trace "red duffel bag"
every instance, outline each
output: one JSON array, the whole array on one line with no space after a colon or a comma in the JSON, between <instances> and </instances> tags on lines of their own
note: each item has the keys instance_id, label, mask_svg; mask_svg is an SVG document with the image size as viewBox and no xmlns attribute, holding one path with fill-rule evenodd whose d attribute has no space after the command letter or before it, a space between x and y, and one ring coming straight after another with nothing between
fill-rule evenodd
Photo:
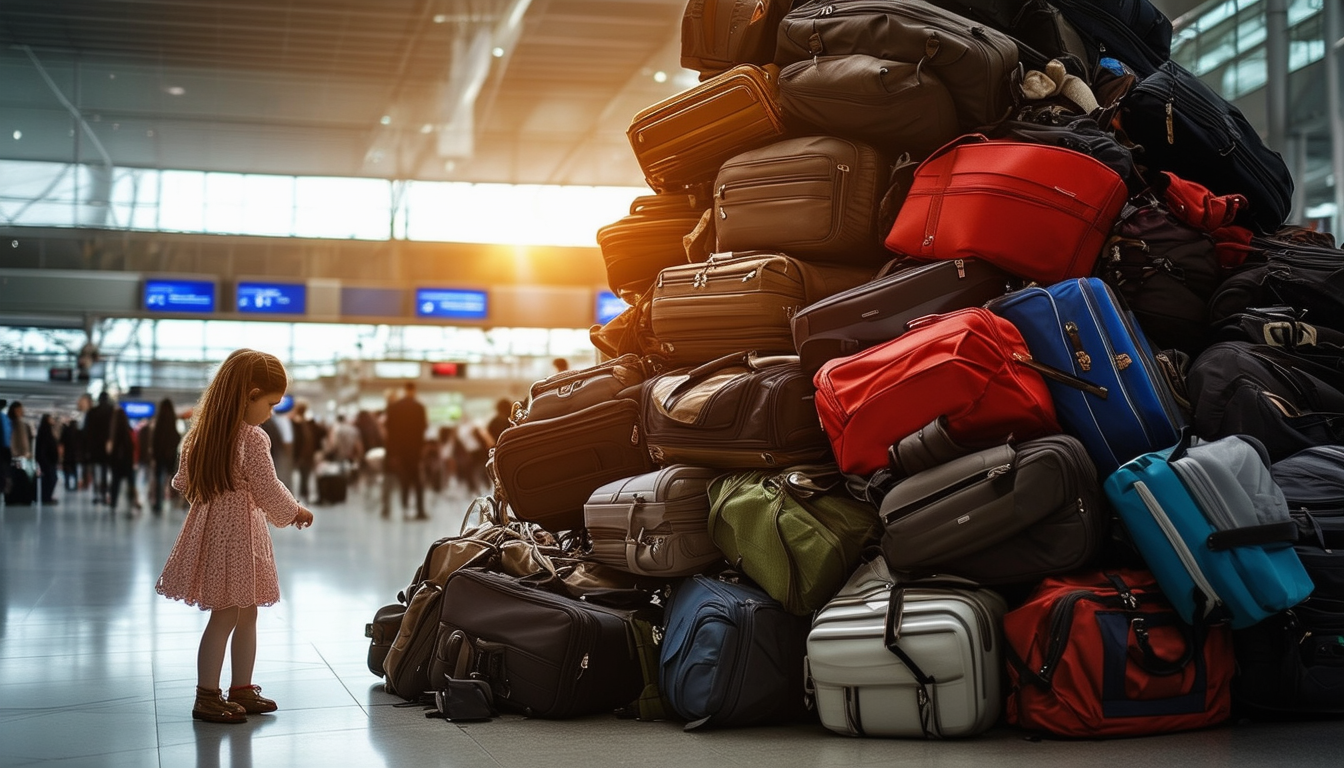
<instances>
[{"instance_id":1,"label":"red duffel bag","mask_svg":"<svg viewBox=\"0 0 1344 768\"><path fill-rule=\"evenodd\" d=\"M1004 616L1010 689L1006 716L1011 724L1056 735L1085 738L1139 736L1202 728L1228 719L1231 708L1230 687L1235 665L1230 631L1226 625L1195 628L1184 623L1161 592L1153 576L1148 571L1118 570L1111 572L1090 572L1045 579L1022 606Z\"/></svg>"},{"instance_id":2,"label":"red duffel bag","mask_svg":"<svg viewBox=\"0 0 1344 768\"><path fill-rule=\"evenodd\" d=\"M840 468L847 473L868 475L887 465L887 448L942 415L947 418L950 434L964 445L999 444L1011 436L1023 440L1060 432L1051 396L1018 330L1010 322L979 307L912 320L905 335L850 356L827 361L815 376L817 410Z\"/></svg>"},{"instance_id":3,"label":"red duffel bag","mask_svg":"<svg viewBox=\"0 0 1344 768\"><path fill-rule=\"evenodd\" d=\"M980 134L971 134L950 142L924 161L917 169L910 190L884 243L888 250L922 260L982 259L1012 274L1048 285L1068 279L1089 276L1127 197L1126 186L1118 173L1090 155L1061 147L1013 141L992 141Z\"/></svg>"}]
</instances>

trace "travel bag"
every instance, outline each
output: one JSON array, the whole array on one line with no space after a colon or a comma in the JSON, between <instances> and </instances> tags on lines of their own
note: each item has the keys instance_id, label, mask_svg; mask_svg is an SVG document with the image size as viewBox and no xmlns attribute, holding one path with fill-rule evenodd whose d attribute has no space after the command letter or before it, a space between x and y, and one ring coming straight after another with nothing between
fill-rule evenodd
<instances>
[{"instance_id":1,"label":"travel bag","mask_svg":"<svg viewBox=\"0 0 1344 768\"><path fill-rule=\"evenodd\" d=\"M1123 180L1116 172L1092 156L1061 147L1010 141L991 141L979 133L953 140L921 163L885 243L889 250L921 260L984 259L1012 274L1047 285L1091 274L1102 247L1128 195Z\"/></svg>"},{"instance_id":2,"label":"travel bag","mask_svg":"<svg viewBox=\"0 0 1344 768\"><path fill-rule=\"evenodd\" d=\"M1118 119L1128 138L1144 147L1144 161L1150 172L1169 171L1182 178L1197 182L1217 194L1244 194L1250 205L1238 216L1238 223L1271 234L1283 224L1292 209L1294 181L1280 154L1267 147L1239 109L1213 91L1207 84L1172 60L1165 62L1154 72L1143 77L1121 101Z\"/></svg>"},{"instance_id":3,"label":"travel bag","mask_svg":"<svg viewBox=\"0 0 1344 768\"><path fill-rule=\"evenodd\" d=\"M794 466L781 471L753 471L722 475L707 488L710 501L709 533L732 566L748 576L789 612L805 616L820 607L831 597L857 565L862 551L875 541L879 530L877 514L870 504L853 499L844 490L843 479L835 465Z\"/></svg>"},{"instance_id":4,"label":"travel bag","mask_svg":"<svg viewBox=\"0 0 1344 768\"><path fill-rule=\"evenodd\" d=\"M1080 439L1103 477L1137 455L1173 445L1179 438L1184 419L1143 332L1100 278L1068 280L1046 288L1029 287L992 301L988 309L1012 322L1022 335L1034 359L1069 375L1046 379L1063 430Z\"/></svg>"},{"instance_id":5,"label":"travel bag","mask_svg":"<svg viewBox=\"0 0 1344 768\"><path fill-rule=\"evenodd\" d=\"M704 214L710 207L710 201L702 195L685 192L639 196L631 203L628 216L598 229L596 239L604 260L609 287L617 296L632 297L646 293L662 268L690 262L684 240L699 224Z\"/></svg>"},{"instance_id":6,"label":"travel bag","mask_svg":"<svg viewBox=\"0 0 1344 768\"><path fill-rule=\"evenodd\" d=\"M885 60L919 64L942 80L954 100L961 130L974 130L1005 118L1011 106L1010 77L1018 65L1018 47L1006 35L920 0L809 0L796 5L781 21L774 62L781 67L823 56L862 54Z\"/></svg>"},{"instance_id":7,"label":"travel bag","mask_svg":"<svg viewBox=\"0 0 1344 768\"><path fill-rule=\"evenodd\" d=\"M1072 571L1090 564L1100 549L1109 512L1104 506L1097 474L1081 443L1067 435L1052 435L1014 445L1006 444L967 455L914 474L896 484L886 495L878 512L883 523L882 550L891 569L917 575L952 574L983 584L1031 583L1049 575Z\"/></svg>"},{"instance_id":8,"label":"travel bag","mask_svg":"<svg viewBox=\"0 0 1344 768\"><path fill-rule=\"evenodd\" d=\"M1241 712L1254 716L1299 720L1304 716L1344 715L1344 614L1344 599L1313 596L1292 609L1270 616L1258 624L1232 633L1238 672L1232 683L1232 699Z\"/></svg>"},{"instance_id":9,"label":"travel bag","mask_svg":"<svg viewBox=\"0 0 1344 768\"><path fill-rule=\"evenodd\" d=\"M799 260L846 263L871 269L885 260L877 225L879 204L888 186L888 162L870 145L831 136L810 136L783 140L733 156L721 166L714 184L714 217L718 252L779 251Z\"/></svg>"},{"instance_id":10,"label":"travel bag","mask_svg":"<svg viewBox=\"0 0 1344 768\"><path fill-rule=\"evenodd\" d=\"M1291 515L1298 526L1298 537L1294 549L1315 586L1311 596L1344 601L1344 446L1333 445L1308 448L1271 465L1272 476L1284 495Z\"/></svg>"},{"instance_id":11,"label":"travel bag","mask_svg":"<svg viewBox=\"0 0 1344 768\"><path fill-rule=\"evenodd\" d=\"M1169 59L1173 32L1171 21L1148 0L1049 0L1098 54L1121 61L1141 76L1146 76Z\"/></svg>"},{"instance_id":12,"label":"travel bag","mask_svg":"<svg viewBox=\"0 0 1344 768\"><path fill-rule=\"evenodd\" d=\"M682 369L656 377L645 387L642 421L650 451L658 464L684 463L726 469L751 468L775 468L829 459L830 448L816 417L815 389L809 376L802 372L794 355L758 356L753 353L740 353L715 360L693 369Z\"/></svg>"},{"instance_id":13,"label":"travel bag","mask_svg":"<svg viewBox=\"0 0 1344 768\"><path fill-rule=\"evenodd\" d=\"M380 678L386 674L384 664L387 655L400 630L407 606L401 602L381 607L376 611L372 622L365 625L365 637L370 638L370 646L366 661L369 671Z\"/></svg>"},{"instance_id":14,"label":"travel bag","mask_svg":"<svg viewBox=\"0 0 1344 768\"><path fill-rule=\"evenodd\" d=\"M660 653L659 685L675 713L687 722L686 730L704 727L736 727L796 720L804 716L803 665L809 620L791 614L757 587L696 575L680 583L672 593L665 610L666 627Z\"/></svg>"},{"instance_id":15,"label":"travel bag","mask_svg":"<svg viewBox=\"0 0 1344 768\"><path fill-rule=\"evenodd\" d=\"M1178 613L1188 623L1210 623L1227 619L1233 629L1248 627L1273 614L1298 605L1314 588L1292 546L1298 534L1282 493L1270 474L1268 455L1253 437L1231 436L1206 443L1186 433L1177 445L1162 451L1144 454L1126 463L1106 480L1103 488L1134 543Z\"/></svg>"},{"instance_id":16,"label":"travel bag","mask_svg":"<svg viewBox=\"0 0 1344 768\"><path fill-rule=\"evenodd\" d=\"M1086 44L1080 34L1055 6L1044 0L930 0L932 4L976 22L982 23L1007 35L1017 44L1022 63L1031 69L1041 69L1049 60L1073 57L1084 71L1090 72L1097 59L1097 47Z\"/></svg>"},{"instance_id":17,"label":"travel bag","mask_svg":"<svg viewBox=\"0 0 1344 768\"><path fill-rule=\"evenodd\" d=\"M1237 313L1251 308L1288 307L1300 314L1302 320L1344 333L1344 251L1334 248L1280 240L1275 238L1253 238L1245 266L1224 281L1209 301L1209 320L1216 324Z\"/></svg>"},{"instance_id":18,"label":"travel bag","mask_svg":"<svg viewBox=\"0 0 1344 768\"><path fill-rule=\"evenodd\" d=\"M584 505L584 520L589 539L587 558L631 573L664 578L690 576L724 560L709 533L709 483L720 474L721 470L676 464L654 472L612 482L595 490Z\"/></svg>"},{"instance_id":19,"label":"travel bag","mask_svg":"<svg viewBox=\"0 0 1344 768\"><path fill-rule=\"evenodd\" d=\"M997 593L951 579L905 582L893 577L880 557L860 565L831 601L815 614L807 639L808 687L823 725L834 732L853 736L938 738L972 736L991 728L1002 712L1001 682L1003 663L1002 620L1007 606Z\"/></svg>"},{"instance_id":20,"label":"travel bag","mask_svg":"<svg viewBox=\"0 0 1344 768\"><path fill-rule=\"evenodd\" d=\"M682 17L680 63L682 67L700 72L702 81L742 63L762 65L773 61L779 22L790 7L789 0L689 0Z\"/></svg>"},{"instance_id":21,"label":"travel bag","mask_svg":"<svg viewBox=\"0 0 1344 768\"><path fill-rule=\"evenodd\" d=\"M1312 344L1293 344L1292 348L1241 341L1229 341L1212 344L1191 363L1187 384L1193 406L1192 422L1196 435L1209 439L1239 434L1251 435L1263 444L1273 462L1313 446L1344 444L1344 377L1339 369L1328 364L1331 359L1340 360L1336 354L1326 351L1315 357Z\"/></svg>"},{"instance_id":22,"label":"travel bag","mask_svg":"<svg viewBox=\"0 0 1344 768\"><path fill-rule=\"evenodd\" d=\"M786 123L801 132L826 134L864 142L895 158L906 152L919 160L960 134L955 104L948 89L931 69L914 62L886 60L859 53L811 57L785 66L780 71L779 99Z\"/></svg>"},{"instance_id":23,"label":"travel bag","mask_svg":"<svg viewBox=\"0 0 1344 768\"><path fill-rule=\"evenodd\" d=\"M748 351L792 353L793 347L790 325L791 316L804 306L867 281L875 270L848 266L813 264L773 251L751 251L713 254L707 262L663 269L654 285L650 313L652 331L660 345L661 354L673 366L697 365L726 355Z\"/></svg>"},{"instance_id":24,"label":"travel bag","mask_svg":"<svg viewBox=\"0 0 1344 768\"><path fill-rule=\"evenodd\" d=\"M984 305L988 301L1020 286L1019 280L987 262L975 258L927 263L894 260L873 280L806 306L792 315L791 326L794 346L804 371L814 373L828 360L851 355L874 345L894 339L905 333L908 322L924 316Z\"/></svg>"},{"instance_id":25,"label":"travel bag","mask_svg":"<svg viewBox=\"0 0 1344 768\"><path fill-rule=\"evenodd\" d=\"M1002 442L1011 435L1020 441L1060 431L1050 393L1017 330L1006 320L978 307L917 320L903 336L852 355L826 362L815 376L817 412L842 472L868 476L887 464L887 448L940 416L946 416L952 436L969 444Z\"/></svg>"},{"instance_id":26,"label":"travel bag","mask_svg":"<svg viewBox=\"0 0 1344 768\"><path fill-rule=\"evenodd\" d=\"M625 354L590 367L560 372L531 384L527 404L515 403L511 415L513 425L544 420L573 414L592 406L618 399L639 400L639 386L660 367L659 361L634 354Z\"/></svg>"},{"instance_id":27,"label":"travel bag","mask_svg":"<svg viewBox=\"0 0 1344 768\"><path fill-rule=\"evenodd\" d=\"M528 716L552 719L611 712L639 698L644 685L632 622L636 612L617 609L557 594L511 576L471 568L454 572L445 585L439 624L439 644L450 647L455 633L460 633L470 677L488 682L496 705Z\"/></svg>"},{"instance_id":28,"label":"travel bag","mask_svg":"<svg viewBox=\"0 0 1344 768\"><path fill-rule=\"evenodd\" d=\"M1004 619L1009 687L1006 716L1010 724L1059 736L1083 738L1146 736L1206 727L1226 721L1231 711L1230 687L1235 667L1229 630L1224 625L1192 628L1174 611L1150 573L1136 569L1105 572L1086 572L1044 579L1022 606L1008 613Z\"/></svg>"},{"instance_id":29,"label":"travel bag","mask_svg":"<svg viewBox=\"0 0 1344 768\"><path fill-rule=\"evenodd\" d=\"M771 64L761 67L751 64L740 64L694 87L642 110L634 116L626 133L649 186L657 192L668 192L711 183L723 162L736 154L777 140L785 133L778 101L778 68Z\"/></svg>"},{"instance_id":30,"label":"travel bag","mask_svg":"<svg viewBox=\"0 0 1344 768\"><path fill-rule=\"evenodd\" d=\"M640 424L640 404L632 400L619 399L595 405L570 415L539 421L530 421L504 430L493 449L488 464L498 498L505 501L518 519L536 523L553 532L576 529L583 525L583 505L595 489L611 481L650 471L653 467Z\"/></svg>"},{"instance_id":31,"label":"travel bag","mask_svg":"<svg viewBox=\"0 0 1344 768\"><path fill-rule=\"evenodd\" d=\"M417 700L430 690L429 665L433 654L443 590L442 583L426 582L408 599L396 636L384 655L385 691L408 700Z\"/></svg>"}]
</instances>

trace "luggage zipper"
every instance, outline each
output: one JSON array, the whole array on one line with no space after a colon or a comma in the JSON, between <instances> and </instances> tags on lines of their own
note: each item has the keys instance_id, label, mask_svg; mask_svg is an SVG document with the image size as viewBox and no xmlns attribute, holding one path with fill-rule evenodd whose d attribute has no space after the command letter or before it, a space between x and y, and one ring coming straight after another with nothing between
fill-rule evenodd
<instances>
[{"instance_id":1,"label":"luggage zipper","mask_svg":"<svg viewBox=\"0 0 1344 768\"><path fill-rule=\"evenodd\" d=\"M909 515L917 509L927 507L947 499L966 489L1008 474L1015 468L1010 463L983 469L940 489L934 493L897 508L883 516L883 525L889 525Z\"/></svg>"},{"instance_id":2,"label":"luggage zipper","mask_svg":"<svg viewBox=\"0 0 1344 768\"><path fill-rule=\"evenodd\" d=\"M1013 361L1033 370L1046 378L1071 387L1094 395L1103 399L1107 399L1109 393L1106 387L1097 385L1035 360L1031 356L1015 351L1012 355Z\"/></svg>"},{"instance_id":3,"label":"luggage zipper","mask_svg":"<svg viewBox=\"0 0 1344 768\"><path fill-rule=\"evenodd\" d=\"M1133 347L1141 362L1140 373L1129 376L1140 375L1157 396L1162 406L1165 419L1163 424L1153 424L1146 413L1134 405L1129 395L1131 387L1127 385L1125 377L1119 374L1133 365L1133 359L1127 354L1117 354L1107 337L1103 333L1102 337L1106 354L1114 361L1119 385L1150 444L1169 444L1178 438L1179 427L1184 421L1170 388L1164 386L1156 373L1157 365L1146 345L1134 343ZM1082 286L1083 297L1097 328L1104 328L1099 315L1099 303L1090 284L1085 282ZM1141 334L1132 321L1131 315L1117 307L1117 314L1128 339L1137 340ZM1165 429L1167 435L1158 435L1154 433Z\"/></svg>"},{"instance_id":4,"label":"luggage zipper","mask_svg":"<svg viewBox=\"0 0 1344 768\"><path fill-rule=\"evenodd\" d=\"M1053 675L1066 647L1075 606L1079 600L1086 599L1106 604L1106 600L1093 592L1085 590L1076 590L1066 594L1053 606L1050 612L1048 643L1041 665L1035 673L1038 678L1047 685L1051 684Z\"/></svg>"},{"instance_id":5,"label":"luggage zipper","mask_svg":"<svg viewBox=\"0 0 1344 768\"><path fill-rule=\"evenodd\" d=\"M1081 339L1078 326L1076 322L1070 320L1064 323L1063 328L1069 339L1074 349L1074 356L1080 369L1085 372L1090 372L1091 368L1091 357L1085 350Z\"/></svg>"},{"instance_id":6,"label":"luggage zipper","mask_svg":"<svg viewBox=\"0 0 1344 768\"><path fill-rule=\"evenodd\" d=\"M1159 502L1143 481L1134 481L1133 486L1135 492L1168 541L1196 587L1207 597L1205 616L1223 603L1203 572L1194 556Z\"/></svg>"},{"instance_id":7,"label":"luggage zipper","mask_svg":"<svg viewBox=\"0 0 1344 768\"><path fill-rule=\"evenodd\" d=\"M1172 469L1195 499L1200 510L1216 530L1233 530L1240 527L1231 514L1227 502L1219 492L1201 463L1188 455L1170 463Z\"/></svg>"}]
</instances>

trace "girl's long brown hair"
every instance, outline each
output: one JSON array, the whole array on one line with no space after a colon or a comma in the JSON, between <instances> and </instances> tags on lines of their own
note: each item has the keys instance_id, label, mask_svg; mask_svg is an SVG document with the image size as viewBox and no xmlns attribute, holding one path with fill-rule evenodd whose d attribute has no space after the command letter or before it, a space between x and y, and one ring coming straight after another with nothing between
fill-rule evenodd
<instances>
[{"instance_id":1,"label":"girl's long brown hair","mask_svg":"<svg viewBox=\"0 0 1344 768\"><path fill-rule=\"evenodd\" d=\"M183 450L189 482L184 494L188 502L193 505L207 502L220 494L234 489L233 467L239 431L242 425L250 391L256 387L262 394L283 393L287 388L287 375L279 359L272 355L248 349L239 349L228 356L203 394L194 411L191 426L183 441Z\"/></svg>"}]
</instances>

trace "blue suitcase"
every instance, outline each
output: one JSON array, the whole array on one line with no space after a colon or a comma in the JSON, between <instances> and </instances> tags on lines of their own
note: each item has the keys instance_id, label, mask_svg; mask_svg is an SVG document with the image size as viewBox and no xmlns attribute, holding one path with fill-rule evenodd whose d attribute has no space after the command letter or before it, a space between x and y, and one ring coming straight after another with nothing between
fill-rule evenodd
<instances>
[{"instance_id":1,"label":"blue suitcase","mask_svg":"<svg viewBox=\"0 0 1344 768\"><path fill-rule=\"evenodd\" d=\"M1145 336L1105 283L1096 278L1063 281L1048 288L1030 287L991 301L986 307L1018 327L1034 360L1055 371L1042 370L1055 404L1058 419L1065 432L1081 440L1103 477L1138 455L1174 445L1185 422Z\"/></svg>"},{"instance_id":2,"label":"blue suitcase","mask_svg":"<svg viewBox=\"0 0 1344 768\"><path fill-rule=\"evenodd\" d=\"M682 582L673 593L666 608L666 629L660 652L659 687L676 713L688 722L686 730L704 726L742 726L796 719L804 714L803 675L809 617L792 615L758 587L721 581L698 574Z\"/></svg>"},{"instance_id":3,"label":"blue suitcase","mask_svg":"<svg viewBox=\"0 0 1344 768\"><path fill-rule=\"evenodd\" d=\"M1174 447L1143 455L1126 463L1106 480L1103 488L1138 549L1176 610L1188 622L1229 620L1233 629L1248 627L1273 614L1297 605L1310 594L1314 586L1293 548L1298 533L1282 492L1271 476L1267 451L1253 438L1236 435L1206 442L1185 434Z\"/></svg>"}]
</instances>

